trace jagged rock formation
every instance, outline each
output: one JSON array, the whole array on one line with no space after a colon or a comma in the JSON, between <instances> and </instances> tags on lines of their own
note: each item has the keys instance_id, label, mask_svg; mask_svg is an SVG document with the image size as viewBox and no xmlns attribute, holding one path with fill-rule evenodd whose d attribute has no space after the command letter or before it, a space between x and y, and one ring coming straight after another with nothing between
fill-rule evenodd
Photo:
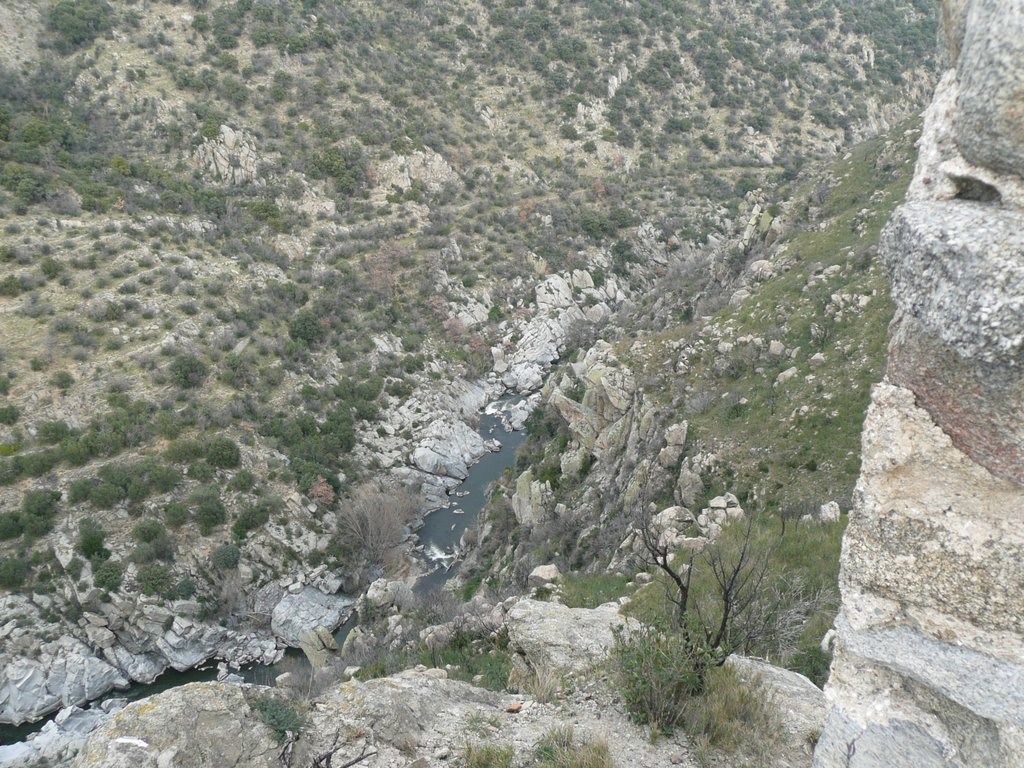
<instances>
[{"instance_id":1,"label":"jagged rock formation","mask_svg":"<svg viewBox=\"0 0 1024 768\"><path fill-rule=\"evenodd\" d=\"M839 639L828 690L833 708L816 752L817 766L1018 766L1024 759L1024 540L1018 521L1024 504L1024 377L1020 376L1024 334L1024 218L1020 194L1024 163L1020 93L1024 86L1024 2L944 2L948 46L955 69L945 75L927 114L915 182L883 237L882 250L892 274L897 311L886 383L876 387L863 434L863 465L842 557L842 609L837 621Z\"/></svg>"},{"instance_id":2,"label":"jagged rock formation","mask_svg":"<svg viewBox=\"0 0 1024 768\"><path fill-rule=\"evenodd\" d=\"M370 752L362 763L373 768L460 764L458 754L470 743L511 747L518 758L532 754L543 735L570 722L580 740L606 739L614 765L641 768L698 765L682 732L652 740L647 728L630 721L620 699L612 693L604 663L613 641L613 626L635 627L636 621L622 616L614 602L595 609L577 609L525 599L511 602L502 621L523 671L550 675L561 682L558 701L546 702L528 695L499 693L448 678L447 670L416 667L388 677L362 682L355 679L333 685L309 701L290 700L282 690L220 682L187 684L130 704L112 701L105 711L67 709L42 734L30 741L0 748L0 763L17 768L30 766L43 757L80 768L117 768L121 766L177 766L190 768L331 765L314 760L333 752L335 766ZM773 764L783 767L807 765L807 745L821 726L825 710L823 696L804 676L737 656L729 662L741 678L760 681L784 714L782 738ZM306 722L294 743L281 747L260 712L269 709L298 711Z\"/></svg>"},{"instance_id":3,"label":"jagged rock formation","mask_svg":"<svg viewBox=\"0 0 1024 768\"><path fill-rule=\"evenodd\" d=\"M257 152L256 143L252 136L243 131L238 131L226 125L221 125L216 136L207 139L194 151L193 160L196 167L214 181L233 186L256 181L259 176L259 167L262 160Z\"/></svg>"}]
</instances>

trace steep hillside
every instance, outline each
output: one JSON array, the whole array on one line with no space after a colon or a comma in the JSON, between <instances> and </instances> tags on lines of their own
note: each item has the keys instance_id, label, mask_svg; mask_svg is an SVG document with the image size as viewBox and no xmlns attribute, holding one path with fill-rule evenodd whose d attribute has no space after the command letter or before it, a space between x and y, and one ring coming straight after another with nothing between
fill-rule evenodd
<instances>
[{"instance_id":1,"label":"steep hillside","mask_svg":"<svg viewBox=\"0 0 1024 768\"><path fill-rule=\"evenodd\" d=\"M849 428L859 420L863 385L873 377L885 301L862 250L889 198L871 200L863 149L848 160L850 178L830 193L807 191L820 163L910 115L930 91L935 15L928 2L632 3L478 3L120 2L58 0L0 8L0 314L0 550L5 678L0 681L0 721L32 719L72 699L50 673L86 665L87 695L217 655L240 662L280 655L268 618L288 590L331 601L334 624L362 586L386 570L414 567L387 549L410 546L403 517L375 551L347 523L364 482L387 480L386 499L418 492L418 510L439 506L487 447L469 426L488 400L541 388L553 362L627 307L613 353L643 386L663 360L692 369L686 384L718 397L651 389L669 421L688 418L702 451L686 453L687 470L772 505L778 482L791 489L785 504L845 496L857 465ZM763 277L740 277L752 297L699 323L764 248L780 277L755 291ZM782 362L746 356L745 335L782 344L801 374L784 388L768 387ZM763 447L754 431L782 440L789 429L828 447L787 447L780 461L722 461ZM780 255L777 238L821 206L822 231L793 234ZM549 455L567 495L588 457L576 450L576 469ZM804 376L812 345L828 358L813 382ZM642 333L648 351L626 342L627 333L653 324L661 334ZM610 505L633 475L616 471ZM818 385L834 404L804 403ZM660 500L674 494L668 479L652 491Z\"/></svg>"},{"instance_id":2,"label":"steep hillside","mask_svg":"<svg viewBox=\"0 0 1024 768\"><path fill-rule=\"evenodd\" d=\"M696 516L730 492L747 512L765 512L764 526L785 532L774 565L779 578L801 577L807 590L831 589L830 607L806 625L801 643L780 660L806 665L835 614L839 542L860 464L859 440L870 391L885 371L885 332L894 312L877 254L880 229L903 196L913 167L916 121L859 146L805 185L781 208L787 227L777 238L769 212L750 210L747 248L734 251L738 275L719 285L701 264L680 265L631 311L623 311L603 331L602 338L554 371L528 427L530 438L519 457L518 473L497 493L477 535L481 543L465 573L468 592L483 582L524 584L533 567L553 561L576 579L569 594L585 595L592 589L605 600L623 593L626 580L601 576L604 571L631 576L639 565L628 557L632 516L637 508L651 503L659 510L681 504ZM647 596L657 603L660 586ZM821 676L821 666L803 670Z\"/></svg>"}]
</instances>

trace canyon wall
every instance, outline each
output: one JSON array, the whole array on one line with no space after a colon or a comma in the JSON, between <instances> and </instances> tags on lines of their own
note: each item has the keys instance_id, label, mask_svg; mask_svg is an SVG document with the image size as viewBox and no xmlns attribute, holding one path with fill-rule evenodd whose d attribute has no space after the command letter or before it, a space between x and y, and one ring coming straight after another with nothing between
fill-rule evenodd
<instances>
[{"instance_id":1,"label":"canyon wall","mask_svg":"<svg viewBox=\"0 0 1024 768\"><path fill-rule=\"evenodd\" d=\"M1024 764L1024 468L1024 124L1024 0L944 0L945 43L952 68L944 74L926 114L917 168L906 203L895 212L883 236L881 251L890 272L896 304L886 381L876 387L862 435L863 463L842 554L842 608L837 620L838 640L827 692L832 711L815 753L815 766L963 766L1010 767Z\"/></svg>"}]
</instances>

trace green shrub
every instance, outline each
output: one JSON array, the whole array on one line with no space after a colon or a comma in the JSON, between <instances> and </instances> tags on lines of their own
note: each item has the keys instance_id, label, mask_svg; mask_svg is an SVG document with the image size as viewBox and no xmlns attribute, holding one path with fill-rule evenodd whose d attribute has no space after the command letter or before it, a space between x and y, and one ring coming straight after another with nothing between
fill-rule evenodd
<instances>
[{"instance_id":1,"label":"green shrub","mask_svg":"<svg viewBox=\"0 0 1024 768\"><path fill-rule=\"evenodd\" d=\"M237 568L240 558L240 551L239 547L233 544L224 544L215 549L211 556L211 562L215 568L226 571Z\"/></svg>"},{"instance_id":2,"label":"green shrub","mask_svg":"<svg viewBox=\"0 0 1024 768\"><path fill-rule=\"evenodd\" d=\"M226 511L220 499L218 490L214 487L207 487L194 493L190 499L195 508L195 517L201 534L205 536L210 534L212 530L226 521Z\"/></svg>"},{"instance_id":3,"label":"green shrub","mask_svg":"<svg viewBox=\"0 0 1024 768\"><path fill-rule=\"evenodd\" d=\"M196 584L191 578L185 577L177 582L177 583L174 587L174 596L178 599L188 599L194 596L196 592Z\"/></svg>"},{"instance_id":4,"label":"green shrub","mask_svg":"<svg viewBox=\"0 0 1024 768\"><path fill-rule=\"evenodd\" d=\"M79 522L79 533L76 545L77 551L85 557L90 559L96 557L104 560L109 555L104 548L105 533L101 525L91 518L85 518Z\"/></svg>"},{"instance_id":5,"label":"green shrub","mask_svg":"<svg viewBox=\"0 0 1024 768\"><path fill-rule=\"evenodd\" d=\"M164 509L164 519L167 525L172 528L178 528L188 522L190 515L188 508L183 504L179 502L169 502Z\"/></svg>"},{"instance_id":6,"label":"green shrub","mask_svg":"<svg viewBox=\"0 0 1024 768\"><path fill-rule=\"evenodd\" d=\"M170 363L169 370L171 380L175 385L183 389L190 389L198 387L205 381L209 371L208 366L198 357L191 354L180 354Z\"/></svg>"},{"instance_id":7,"label":"green shrub","mask_svg":"<svg viewBox=\"0 0 1024 768\"><path fill-rule=\"evenodd\" d=\"M7 425L12 425L16 423L20 416L20 411L16 406L10 405L0 406L0 424Z\"/></svg>"},{"instance_id":8,"label":"green shrub","mask_svg":"<svg viewBox=\"0 0 1024 768\"><path fill-rule=\"evenodd\" d=\"M311 309L305 309L298 312L289 323L288 329L289 335L292 339L311 346L322 340L325 334L325 328L318 314Z\"/></svg>"},{"instance_id":9,"label":"green shrub","mask_svg":"<svg viewBox=\"0 0 1024 768\"><path fill-rule=\"evenodd\" d=\"M207 482L213 479L215 475L215 470L207 461L201 460L192 464L189 469L189 474L190 478L198 482Z\"/></svg>"},{"instance_id":10,"label":"green shrub","mask_svg":"<svg viewBox=\"0 0 1024 768\"><path fill-rule=\"evenodd\" d=\"M255 507L243 510L235 521L232 527L232 533L239 540L244 539L248 532L263 526L269 521L271 512L275 510L272 500L262 499Z\"/></svg>"},{"instance_id":11,"label":"green shrub","mask_svg":"<svg viewBox=\"0 0 1024 768\"><path fill-rule=\"evenodd\" d=\"M705 662L699 657L704 651L694 648L681 631L646 626L638 630L617 633L613 653L618 679L618 687L633 720L642 724L648 724L663 732L669 733L682 722L684 703L701 692L702 679L695 666Z\"/></svg>"},{"instance_id":12,"label":"green shrub","mask_svg":"<svg viewBox=\"0 0 1024 768\"><path fill-rule=\"evenodd\" d=\"M123 566L119 561L107 560L98 564L94 560L93 565L93 583L98 588L110 592L115 592L120 589L123 579Z\"/></svg>"},{"instance_id":13,"label":"green shrub","mask_svg":"<svg viewBox=\"0 0 1024 768\"><path fill-rule=\"evenodd\" d=\"M55 374L50 380L52 384L62 391L68 390L74 383L74 379L72 375L64 370Z\"/></svg>"},{"instance_id":14,"label":"green shrub","mask_svg":"<svg viewBox=\"0 0 1024 768\"><path fill-rule=\"evenodd\" d=\"M187 463L202 457L204 452L201 443L195 440L183 439L171 441L165 450L164 454L167 460L177 463Z\"/></svg>"},{"instance_id":15,"label":"green shrub","mask_svg":"<svg viewBox=\"0 0 1024 768\"><path fill-rule=\"evenodd\" d=\"M60 491L40 490L26 491L22 501L22 510L21 521L26 533L33 537L43 535L51 530L54 516L61 495Z\"/></svg>"},{"instance_id":16,"label":"green shrub","mask_svg":"<svg viewBox=\"0 0 1024 768\"><path fill-rule=\"evenodd\" d=\"M166 536L167 532L164 526L160 521L153 519L148 519L140 522L133 527L132 532L132 536L136 542L143 543L149 543Z\"/></svg>"},{"instance_id":17,"label":"green shrub","mask_svg":"<svg viewBox=\"0 0 1024 768\"><path fill-rule=\"evenodd\" d=\"M241 456L237 444L228 437L215 437L206 443L205 454L206 459L212 467L223 468L235 468L240 464Z\"/></svg>"},{"instance_id":18,"label":"green shrub","mask_svg":"<svg viewBox=\"0 0 1024 768\"><path fill-rule=\"evenodd\" d=\"M6 513L0 513L0 541L14 539L22 535L24 528L19 514L8 512Z\"/></svg>"},{"instance_id":19,"label":"green shrub","mask_svg":"<svg viewBox=\"0 0 1024 768\"><path fill-rule=\"evenodd\" d=\"M232 489L244 492L251 490L255 485L256 479L252 472L242 469L235 475L230 484Z\"/></svg>"},{"instance_id":20,"label":"green shrub","mask_svg":"<svg viewBox=\"0 0 1024 768\"><path fill-rule=\"evenodd\" d=\"M137 575L137 581L140 591L144 594L150 596L160 596L170 599L175 597L175 584L171 582L172 572L169 566L161 564L147 564L139 568Z\"/></svg>"},{"instance_id":21,"label":"green shrub","mask_svg":"<svg viewBox=\"0 0 1024 768\"><path fill-rule=\"evenodd\" d=\"M157 493L165 493L174 489L181 480L181 475L179 471L172 467L159 464L154 464L147 474L147 478L150 490Z\"/></svg>"},{"instance_id":22,"label":"green shrub","mask_svg":"<svg viewBox=\"0 0 1024 768\"><path fill-rule=\"evenodd\" d=\"M120 488L113 484L108 482L101 482L93 485L89 492L89 500L92 505L100 509L109 509L113 507L125 497L125 493Z\"/></svg>"},{"instance_id":23,"label":"green shrub","mask_svg":"<svg viewBox=\"0 0 1024 768\"><path fill-rule=\"evenodd\" d=\"M267 697L260 699L255 703L255 707L262 720L274 733L275 737L279 743L283 743L290 731L293 735L299 735L305 724L305 718L289 703L276 698Z\"/></svg>"},{"instance_id":24,"label":"green shrub","mask_svg":"<svg viewBox=\"0 0 1024 768\"><path fill-rule=\"evenodd\" d=\"M41 423L37 428L37 437L43 444L52 445L58 443L72 435L72 431L65 421L59 420L57 421L49 421Z\"/></svg>"},{"instance_id":25,"label":"green shrub","mask_svg":"<svg viewBox=\"0 0 1024 768\"><path fill-rule=\"evenodd\" d=\"M48 29L55 34L55 43L58 50L66 53L79 47L90 44L95 38L111 29L113 15L111 7L103 0L60 0L50 8L47 20Z\"/></svg>"},{"instance_id":26,"label":"green shrub","mask_svg":"<svg viewBox=\"0 0 1024 768\"><path fill-rule=\"evenodd\" d=\"M23 585L28 575L28 565L24 560L17 558L0 558L0 587L8 589L17 589Z\"/></svg>"}]
</instances>

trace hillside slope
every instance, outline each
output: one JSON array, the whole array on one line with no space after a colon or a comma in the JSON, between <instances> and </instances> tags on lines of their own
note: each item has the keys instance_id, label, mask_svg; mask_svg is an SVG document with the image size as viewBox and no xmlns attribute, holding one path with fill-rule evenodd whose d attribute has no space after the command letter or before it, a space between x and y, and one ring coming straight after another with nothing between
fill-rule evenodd
<instances>
[{"instance_id":1,"label":"hillside slope","mask_svg":"<svg viewBox=\"0 0 1024 768\"><path fill-rule=\"evenodd\" d=\"M20 2L0 38L0 471L0 582L4 635L0 722L30 720L71 701L220 655L238 663L278 657L282 643L268 620L289 589L330 605L325 623L337 624L360 589L384 571L416 567L407 557L373 555L345 521L362 484L386 480L388 499L417 491L419 511L440 505L485 448L469 427L487 402L506 393L530 394L542 386L553 363L624 307L638 328L677 313L707 314L746 262L804 214L782 203L825 160L911 114L930 90L935 14L925 0L731 3L440 3L198 2L58 2ZM845 233L793 239L793 255L852 266L822 278L814 294L849 278L861 296L877 290L873 276L837 250L862 242ZM811 332L807 306L799 322L770 321L753 302L716 326L724 344L749 330L794 348ZM715 453L718 410L754 430L767 389L755 387L735 347L734 389L751 385L748 403L708 404L691 421ZM856 467L843 427L833 455L803 496L840 498ZM709 305L656 297L685 269L697 269ZM872 378L871 334L850 348L858 383ZM795 428L828 434L828 409L793 417ZM789 483L810 460L793 450L772 482ZM705 342L686 365L717 381ZM841 227L875 226L836 202ZM640 374L656 355L632 358L621 340L623 361ZM657 344L684 344L691 317ZM856 420L856 396L845 406L835 391L841 422ZM409 549L403 518L387 541ZM64 669L86 669L75 685L63 686ZM839 327L852 316L837 306Z\"/></svg>"}]
</instances>

